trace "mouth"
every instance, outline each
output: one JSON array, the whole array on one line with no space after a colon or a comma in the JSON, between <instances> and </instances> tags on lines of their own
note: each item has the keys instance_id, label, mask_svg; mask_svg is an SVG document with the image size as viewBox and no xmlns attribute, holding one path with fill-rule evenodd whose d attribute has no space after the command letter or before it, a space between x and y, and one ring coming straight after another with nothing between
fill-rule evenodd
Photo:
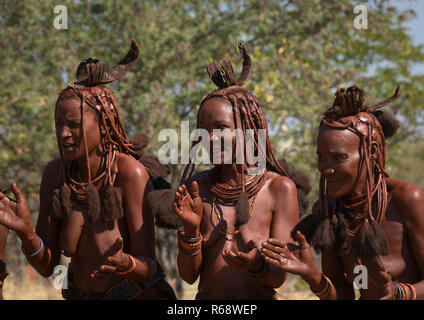
<instances>
[{"instance_id":1,"label":"mouth","mask_svg":"<svg viewBox=\"0 0 424 320\"><path fill-rule=\"evenodd\" d=\"M340 180L327 180L327 184L332 185L340 183Z\"/></svg>"},{"instance_id":2,"label":"mouth","mask_svg":"<svg viewBox=\"0 0 424 320\"><path fill-rule=\"evenodd\" d=\"M76 144L72 143L64 143L62 144L61 145L63 150L69 150L76 147Z\"/></svg>"}]
</instances>

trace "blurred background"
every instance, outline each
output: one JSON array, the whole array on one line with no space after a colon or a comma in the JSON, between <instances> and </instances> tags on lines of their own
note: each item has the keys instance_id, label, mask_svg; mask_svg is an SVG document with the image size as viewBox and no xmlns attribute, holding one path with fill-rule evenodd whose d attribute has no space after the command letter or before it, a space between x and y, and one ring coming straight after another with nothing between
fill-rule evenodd
<instances>
[{"instance_id":1,"label":"blurred background","mask_svg":"<svg viewBox=\"0 0 424 320\"><path fill-rule=\"evenodd\" d=\"M38 189L44 165L58 156L54 126L54 107L59 91L73 79L78 63L89 56L101 59L110 68L127 53L132 37L141 45L141 56L133 69L120 81L109 86L114 92L124 124L130 136L138 132L146 133L150 141L145 153L155 155L162 144L157 139L159 131L166 128L179 129L181 120L189 120L192 128L199 103L205 95L215 89L204 67L214 59L231 58L236 71L240 73L242 62L237 50L238 40L244 40L253 60L253 69L247 87L259 97L269 124L272 143L278 158L284 157L290 167L300 170L309 177L312 190L308 196L310 205L317 198L318 173L315 167L315 139L321 114L332 104L337 87L355 84L365 90L365 102L371 104L393 95L396 85L401 84L401 97L388 108L402 124L397 134L388 141L387 169L392 176L412 182L424 189L424 115L423 111L424 59L424 1L390 0L359 1L349 0L310 0L156 1L43 1L33 0L9 1L1 0L0 9L0 189L9 191L11 182L15 181L25 193L35 222L38 214ZM61 299L60 291L55 289L51 279L41 278L27 263L20 251L19 239L10 231L7 247L7 265L10 272L3 289L5 299ZM180 298L193 299L198 287L182 284L176 269L176 231L157 228L157 256L167 272L167 278L177 290ZM296 277L290 277L278 292L281 299L313 299L306 285ZM353 11L356 5L366 5L368 21L367 29L356 29L353 22L360 14ZM55 29L54 21L62 11L53 12L57 5L65 6L67 13L67 29ZM172 166L173 172L167 179L175 188L180 178L182 166Z\"/></svg>"}]
</instances>

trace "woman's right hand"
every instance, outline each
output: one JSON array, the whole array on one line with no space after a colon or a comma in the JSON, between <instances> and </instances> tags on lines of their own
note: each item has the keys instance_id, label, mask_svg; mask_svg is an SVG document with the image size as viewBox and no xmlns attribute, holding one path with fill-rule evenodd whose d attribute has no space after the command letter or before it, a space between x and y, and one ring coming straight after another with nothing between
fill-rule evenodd
<instances>
[{"instance_id":1,"label":"woman's right hand","mask_svg":"<svg viewBox=\"0 0 424 320\"><path fill-rule=\"evenodd\" d=\"M185 235L190 237L194 237L198 236L203 210L202 201L199 195L199 190L197 182L193 181L189 193L185 185L181 185L176 192L175 197L173 204L173 210L182 221L184 225L184 229Z\"/></svg>"},{"instance_id":2,"label":"woman's right hand","mask_svg":"<svg viewBox=\"0 0 424 320\"><path fill-rule=\"evenodd\" d=\"M20 190L14 182L11 186L11 189L16 198L16 202L10 199L4 194L0 192L0 223L7 228L15 231L21 238L28 234L33 234L33 225L31 219L29 210L25 199Z\"/></svg>"},{"instance_id":3,"label":"woman's right hand","mask_svg":"<svg viewBox=\"0 0 424 320\"><path fill-rule=\"evenodd\" d=\"M267 262L276 266L284 271L301 276L306 281L309 283L314 282L321 278L321 273L315 264L311 249L304 235L298 230L295 235L295 239L299 244L298 246L290 243L285 244L281 240L269 238L268 241L263 244L262 252Z\"/></svg>"}]
</instances>

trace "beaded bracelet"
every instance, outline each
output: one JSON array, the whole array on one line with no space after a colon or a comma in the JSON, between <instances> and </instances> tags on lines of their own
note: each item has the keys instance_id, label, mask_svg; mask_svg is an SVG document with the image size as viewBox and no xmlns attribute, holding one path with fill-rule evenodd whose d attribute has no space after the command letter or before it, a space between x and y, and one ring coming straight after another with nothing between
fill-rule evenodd
<instances>
[{"instance_id":1,"label":"beaded bracelet","mask_svg":"<svg viewBox=\"0 0 424 320\"><path fill-rule=\"evenodd\" d=\"M201 244L203 240L203 236L201 234L200 237L198 241L196 242L194 242L190 243L185 241L180 238L179 237L178 242L182 244L185 247L189 248L196 247L200 245L201 245Z\"/></svg>"},{"instance_id":2,"label":"beaded bracelet","mask_svg":"<svg viewBox=\"0 0 424 320\"><path fill-rule=\"evenodd\" d=\"M40 253L44 246L42 239L37 235L38 238L40 242L40 248L35 252L31 254L26 253L22 245L21 249L24 255L28 257L32 257L36 256ZM32 238L31 239L32 241Z\"/></svg>"},{"instance_id":3,"label":"beaded bracelet","mask_svg":"<svg viewBox=\"0 0 424 320\"><path fill-rule=\"evenodd\" d=\"M392 282L396 289L396 294L394 298L394 300L416 300L416 291L412 284L406 283L400 283L393 281Z\"/></svg>"},{"instance_id":4,"label":"beaded bracelet","mask_svg":"<svg viewBox=\"0 0 424 320\"><path fill-rule=\"evenodd\" d=\"M183 247L181 243L179 242L178 244L179 252L183 254L183 255L190 256L194 256L198 255L201 251L202 248L199 246L198 248L194 247L193 247L190 249L196 248L196 250L194 251L187 250L187 249Z\"/></svg>"},{"instance_id":5,"label":"beaded bracelet","mask_svg":"<svg viewBox=\"0 0 424 320\"><path fill-rule=\"evenodd\" d=\"M201 238L202 237L201 234L197 237L189 237L185 236L184 229L184 227L179 227L181 228L178 228L177 232L179 239L183 240L184 242L191 243L197 243Z\"/></svg>"},{"instance_id":6,"label":"beaded bracelet","mask_svg":"<svg viewBox=\"0 0 424 320\"><path fill-rule=\"evenodd\" d=\"M331 288L333 285L330 279L323 274L322 275L326 281L325 288L320 291L317 292L317 291L312 290L312 288L310 288L313 293L318 297L320 298L320 299L324 297L330 292L331 292Z\"/></svg>"},{"instance_id":7,"label":"beaded bracelet","mask_svg":"<svg viewBox=\"0 0 424 320\"><path fill-rule=\"evenodd\" d=\"M136 265L135 259L130 255L128 254L129 259L130 257L130 268L129 266L128 270L124 271L120 271L116 272L115 273L119 275L126 275L130 273L135 269Z\"/></svg>"}]
</instances>

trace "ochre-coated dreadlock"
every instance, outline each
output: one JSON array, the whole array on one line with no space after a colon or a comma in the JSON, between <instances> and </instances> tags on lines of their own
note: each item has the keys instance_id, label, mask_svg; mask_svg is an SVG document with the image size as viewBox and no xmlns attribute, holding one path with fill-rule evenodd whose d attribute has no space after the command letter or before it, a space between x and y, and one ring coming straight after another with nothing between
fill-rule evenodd
<instances>
[{"instance_id":1,"label":"ochre-coated dreadlock","mask_svg":"<svg viewBox=\"0 0 424 320\"><path fill-rule=\"evenodd\" d=\"M72 211L73 203L86 208L86 214L91 222L95 222L100 217L100 213L103 208L102 218L106 221L112 221L123 217L123 211L120 199L113 186L117 172L117 153L133 155L134 151L132 145L127 139L126 133L120 117L116 102L112 92L104 84L117 80L125 74L134 64L139 55L139 48L137 43L132 39L131 47L126 57L115 66L109 72L105 72L105 64L96 59L88 58L79 64L76 76L78 81L69 85L60 92L56 105L55 114L59 102L68 99L78 99L81 103L81 126L82 138L81 145L85 145L85 150L88 172L88 182L77 181L78 171L75 161L68 161L64 159L61 145L58 140L59 149L62 162L62 178L61 185L54 190L50 206L50 214L57 218L68 217ZM101 138L101 164L96 176L90 170L89 159L84 128L84 114L88 111L94 111L97 117Z\"/></svg>"},{"instance_id":2,"label":"ochre-coated dreadlock","mask_svg":"<svg viewBox=\"0 0 424 320\"><path fill-rule=\"evenodd\" d=\"M318 250L322 249L336 251L339 255L355 250L356 257L370 259L380 255L387 255L389 251L386 235L380 226L388 205L386 182L388 175L384 168L385 166L386 151L385 138L393 136L399 126L398 121L388 114L378 110L396 99L399 95L399 87L397 87L394 96L371 106L364 104L364 92L356 86L351 86L346 91L343 87L335 93L336 97L332 107L325 112L320 125L342 130L349 130L360 138L359 150L360 158L358 177L354 184L358 183L360 172L366 170L366 193L356 199L345 200L341 199L330 199L327 194L325 174L321 174L320 183L320 201L311 214L301 221L295 228L293 233L298 230L303 233L314 248ZM352 208L364 208L362 214L351 214ZM373 155L377 151L377 158Z\"/></svg>"},{"instance_id":3,"label":"ochre-coated dreadlock","mask_svg":"<svg viewBox=\"0 0 424 320\"><path fill-rule=\"evenodd\" d=\"M258 100L254 95L242 87L246 82L251 70L251 59L243 42L238 43L238 48L243 59L243 67L241 75L237 80L230 60L225 59L220 61L215 61L207 66L207 71L210 78L219 89L211 93L201 102L199 110L206 100L213 98L221 98L227 100L232 105L235 129L242 129L245 138L247 129L254 130L256 137L254 140L255 151L259 151L257 139L259 129L266 129L266 152L265 156L267 169L274 171L282 175L287 176L287 174L278 162L274 154L269 140L267 123ZM252 182L246 185L245 176L245 170L247 170L247 163L240 165L238 169L241 174L242 182L241 187L225 188L221 187L216 182L211 191L220 199L229 202L237 203L236 218L236 222L235 226L238 227L246 223L249 217L248 213L249 209L248 199L258 192L265 182L265 177L264 173L257 175ZM180 183L186 183L193 173L195 165L190 163L186 166ZM212 179L216 169L212 169ZM243 158L246 159L246 153Z\"/></svg>"}]
</instances>

